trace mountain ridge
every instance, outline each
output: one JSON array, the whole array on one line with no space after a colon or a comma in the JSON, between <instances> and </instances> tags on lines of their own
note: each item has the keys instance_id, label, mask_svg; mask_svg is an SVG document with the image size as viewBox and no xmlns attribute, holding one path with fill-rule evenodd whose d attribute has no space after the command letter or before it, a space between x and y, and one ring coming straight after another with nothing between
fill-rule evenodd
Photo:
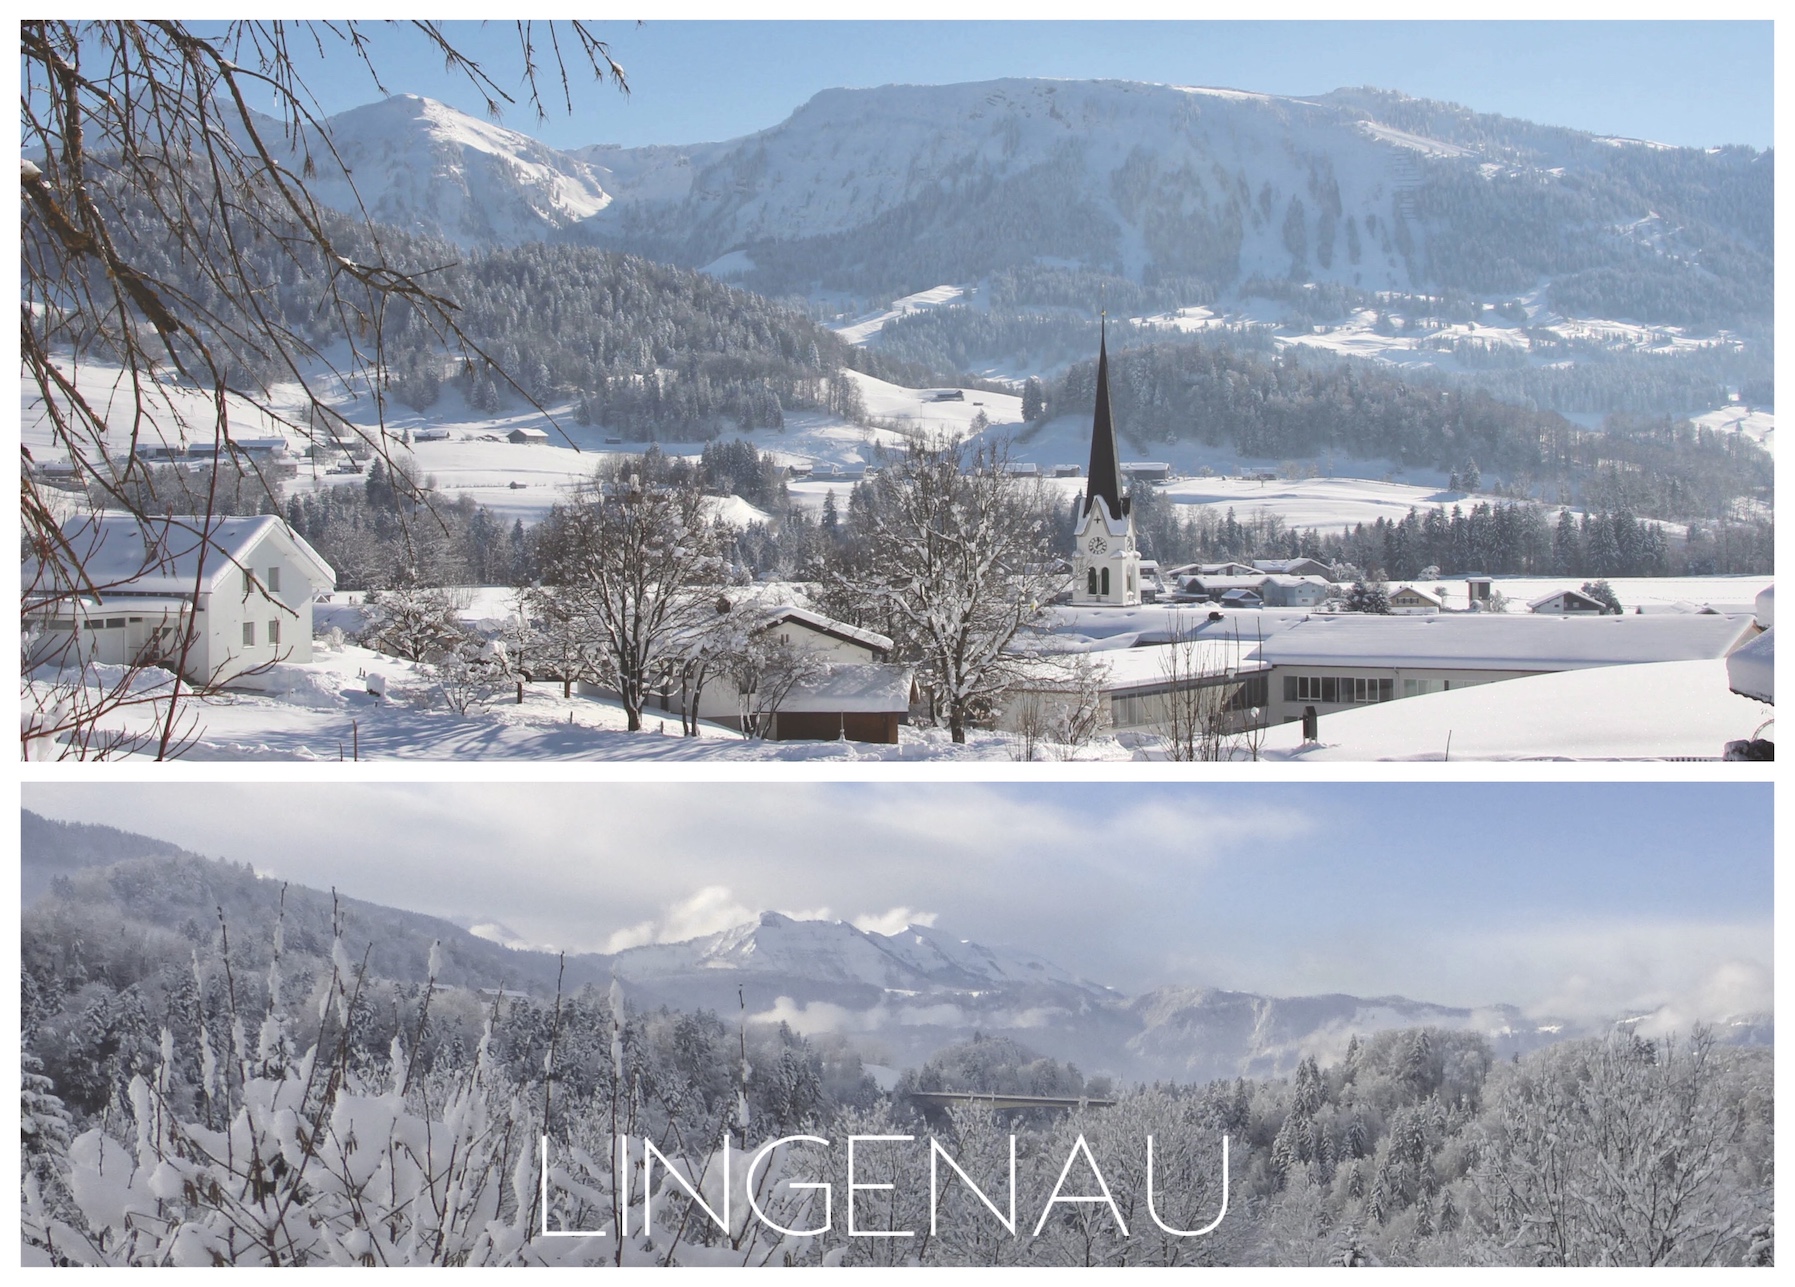
<instances>
[{"instance_id":1,"label":"mountain ridge","mask_svg":"<svg viewBox=\"0 0 1795 1287\"><path fill-rule=\"evenodd\" d=\"M974 1032L1004 1032L1098 1073L1188 1079L1285 1073L1306 1053L1338 1055L1354 1034L1427 1025L1480 1032L1501 1057L1611 1027L1526 1018L1515 1006L1454 1007L1397 996L1358 997L1343 993L1280 998L1201 985L1170 984L1132 996L1084 979L1027 950L987 946L920 924L887 936L843 921L799 920L774 912L694 940L559 957L552 952L506 948L444 918L347 898L256 875L244 865L206 858L132 833L51 821L24 810L21 860L27 882L39 876L46 892L25 909L27 962L66 954L71 931L97 943L108 925L124 924L160 949L146 948L133 936L129 959L139 967L162 950L178 965L209 938L221 910L232 926L233 959L262 970L270 941L257 925L281 906L288 954L327 970L331 916L341 916L351 960L369 957L374 974L404 982L422 983L433 940L442 942L440 983L488 992L522 989L543 996L618 979L637 1008L705 1009L870 1036L912 1064ZM156 845L175 851L103 864L98 848L74 871L64 870L56 837L95 836L134 856ZM1724 1019L1724 1040L1761 1045L1774 1031L1769 1015ZM117 979L128 963L94 962L88 972Z\"/></svg>"}]
</instances>

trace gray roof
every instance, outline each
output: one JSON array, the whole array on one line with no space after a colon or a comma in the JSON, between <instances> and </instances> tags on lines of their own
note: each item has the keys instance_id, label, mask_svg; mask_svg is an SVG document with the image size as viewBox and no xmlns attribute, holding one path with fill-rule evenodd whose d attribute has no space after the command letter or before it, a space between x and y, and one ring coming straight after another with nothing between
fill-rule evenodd
<instances>
[{"instance_id":1,"label":"gray roof","mask_svg":"<svg viewBox=\"0 0 1795 1287\"><path fill-rule=\"evenodd\" d=\"M314 586L325 591L335 587L335 571L281 518L271 515L213 518L205 542L200 538L207 525L202 516L178 516L141 519L126 513L105 511L64 524L63 535L91 581L103 596L109 591L131 594L184 595L193 593L203 544L205 555L201 593L212 591L220 575L234 566L244 566L257 545L268 538L287 545L309 569ZM34 559L23 567L25 589L32 589L37 570Z\"/></svg>"},{"instance_id":2,"label":"gray roof","mask_svg":"<svg viewBox=\"0 0 1795 1287\"><path fill-rule=\"evenodd\" d=\"M1751 626L1749 619L1719 615L1643 615L1569 617L1480 613L1448 616L1315 615L1263 640L1257 651L1259 658L1272 665L1314 665L1539 671L1553 671L1603 665L1723 658Z\"/></svg>"}]
</instances>

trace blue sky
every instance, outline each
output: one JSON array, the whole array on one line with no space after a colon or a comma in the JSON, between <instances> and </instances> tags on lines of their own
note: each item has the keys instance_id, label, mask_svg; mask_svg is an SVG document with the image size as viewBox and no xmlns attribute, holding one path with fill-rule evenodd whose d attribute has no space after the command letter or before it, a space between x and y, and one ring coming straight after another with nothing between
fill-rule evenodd
<instances>
[{"instance_id":1,"label":"blue sky","mask_svg":"<svg viewBox=\"0 0 1795 1287\"><path fill-rule=\"evenodd\" d=\"M539 125L522 106L507 112L504 122L560 146L699 142L734 137L773 126L820 89L893 83L948 83L1010 76L1103 77L1204 84L1299 96L1368 84L1546 123L1692 146L1739 143L1766 148L1772 141L1772 43L1770 22L1408 22L1384 21L1187 22L657 22L594 24L630 77L631 95L585 85L576 92L573 116L559 110ZM424 93L481 115L484 107L418 38L375 28L375 53L388 91ZM326 111L338 111L379 97L366 72L339 46L306 74ZM506 24L449 23L450 34L470 52L482 52L501 84L515 84L518 73L515 36Z\"/></svg>"},{"instance_id":2,"label":"blue sky","mask_svg":"<svg viewBox=\"0 0 1795 1287\"><path fill-rule=\"evenodd\" d=\"M1132 992L1163 984L1207 984L1283 995L1335 991L1471 1005L1506 1000L1540 1013L1582 1018L1672 1001L1710 1017L1769 1006L1772 908L1770 787L1690 784L930 785L719 784L274 786L111 783L25 786L24 806L53 816L135 829L293 881L432 914L493 918L529 942L580 951L715 932L767 908L894 929L914 918L979 941L1027 947L1092 978Z\"/></svg>"}]
</instances>

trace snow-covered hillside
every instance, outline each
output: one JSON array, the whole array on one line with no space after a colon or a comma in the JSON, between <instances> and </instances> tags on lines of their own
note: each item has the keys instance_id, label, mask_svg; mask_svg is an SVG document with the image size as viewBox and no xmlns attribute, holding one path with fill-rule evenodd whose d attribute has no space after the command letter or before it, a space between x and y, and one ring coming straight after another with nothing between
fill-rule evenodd
<instances>
[{"instance_id":1,"label":"snow-covered hillside","mask_svg":"<svg viewBox=\"0 0 1795 1287\"><path fill-rule=\"evenodd\" d=\"M328 148L316 137L310 141L319 176L309 189L322 204L409 231L439 235L466 246L508 246L543 239L593 217L611 203L598 171L588 163L503 126L480 120L434 100L408 93L327 118Z\"/></svg>"},{"instance_id":2,"label":"snow-covered hillside","mask_svg":"<svg viewBox=\"0 0 1795 1287\"><path fill-rule=\"evenodd\" d=\"M1164 220L1198 218L1223 229L1238 275L1286 275L1293 260L1285 229L1291 197L1325 187L1320 206L1392 222L1416 179L1413 141L1368 132L1350 114L1293 99L1122 81L1010 80L943 86L895 86L821 92L780 125L712 152L684 172L690 183L670 210L659 207L676 190L663 169L654 169L656 217L681 220L700 263L765 241L796 241L857 231L912 203L969 186L1038 180L1091 225L1066 229L1065 258L1114 266L1135 279L1150 262L1169 268L1173 247L1158 240ZM1375 239L1350 258L1343 243L1336 261L1330 232L1322 277L1377 288L1411 286L1400 248ZM617 189L620 204L639 200L627 180ZM629 219L621 207L605 226Z\"/></svg>"},{"instance_id":3,"label":"snow-covered hillside","mask_svg":"<svg viewBox=\"0 0 1795 1287\"><path fill-rule=\"evenodd\" d=\"M605 164L615 201L592 225L617 242L796 290L882 279L916 290L1018 263L1100 269L1140 281L1149 265L1161 276L1192 276L1223 287L1256 278L1334 283L1370 291L1453 289L1521 295L1553 276L1608 263L1693 279L1706 247L1735 242L1768 256L1767 218L1708 195L1734 185L1768 198L1768 156L1742 149L1635 154L1574 131L1541 128L1392 94L1341 92L1314 99L1119 80L1007 79L975 83L824 90L775 127L744 138L684 150L588 149L584 154ZM1569 218L1560 191L1599 191L1602 216ZM1679 203L1698 218L1666 219L1651 200ZM1767 321L1767 294L1746 306ZM1557 235L1568 241L1549 257L1543 242ZM919 279L931 264L962 269Z\"/></svg>"}]
</instances>

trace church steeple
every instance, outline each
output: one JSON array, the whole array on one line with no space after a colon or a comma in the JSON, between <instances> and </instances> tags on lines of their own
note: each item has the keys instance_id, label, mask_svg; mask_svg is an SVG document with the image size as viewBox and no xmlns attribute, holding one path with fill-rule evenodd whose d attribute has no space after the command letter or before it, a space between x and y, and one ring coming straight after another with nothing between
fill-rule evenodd
<instances>
[{"instance_id":1,"label":"church steeple","mask_svg":"<svg viewBox=\"0 0 1795 1287\"><path fill-rule=\"evenodd\" d=\"M1095 497L1103 497L1111 519L1119 519L1128 513L1129 501L1121 494L1119 460L1112 420L1108 383L1105 315L1101 336L1088 479L1083 513L1089 514Z\"/></svg>"}]
</instances>

